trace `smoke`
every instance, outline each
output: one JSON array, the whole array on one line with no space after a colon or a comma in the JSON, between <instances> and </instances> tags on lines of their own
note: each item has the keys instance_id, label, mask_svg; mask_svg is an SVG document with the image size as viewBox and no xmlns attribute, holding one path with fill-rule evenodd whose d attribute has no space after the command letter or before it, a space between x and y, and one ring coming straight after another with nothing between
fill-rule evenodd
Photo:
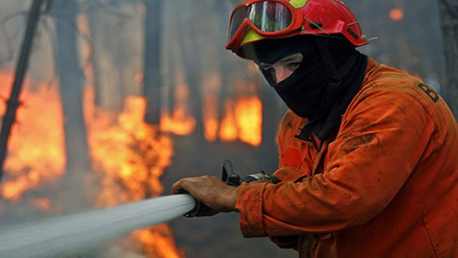
<instances>
[{"instance_id":1,"label":"smoke","mask_svg":"<svg viewBox=\"0 0 458 258\"><path fill-rule=\"evenodd\" d=\"M233 6L242 1L184 0L164 1L161 60L161 105L164 110L172 111L178 101L175 97L176 89L188 86L187 115L196 116L195 122L200 123L201 110L211 110L200 104L209 101L198 96L210 96L215 118L221 120L229 112L224 108L228 100L234 103L239 95L260 95L260 79L247 70L247 62L239 59L224 49L230 12ZM68 30L78 30L79 66L84 87L97 89L93 102L105 110L112 111L115 116L122 112L127 96L141 96L143 86L144 32L144 9L140 1L118 1L80 1L80 19L78 24L69 24ZM420 77L437 89L442 75L442 47L437 4L436 0L399 0L395 1L359 0L345 1L355 13L368 38L379 37L360 50L379 61L406 70ZM127 184L121 179L101 179L100 173L92 171L76 172L73 193L68 195L68 189L62 185L61 175L67 172L62 166L62 159L54 157L53 149L42 143L36 143L21 135L22 141L31 143L51 158L46 171L55 171L59 178L42 172L34 172L38 162L32 162L18 170L18 174L8 171L3 187L8 179L20 178L19 171L28 183L41 183L41 187L23 192L21 201L7 199L4 194L0 204L1 225L51 216L63 212L62 203L75 211L88 210L87 202L96 203L97 195L103 188L100 183L109 183L115 185L114 189L103 193L115 195L116 201L125 202L146 197L123 194ZM210 156L198 157L207 145L183 137L178 140L184 147L180 149L182 158L173 162L178 167L169 169L167 189L175 178L209 171L218 177L220 161L231 156L243 171L258 172L269 161L276 160L275 146L261 147L263 154L258 162L254 154L258 149L245 145L217 145L210 147ZM35 90L41 85L58 92L55 57L56 45L52 15L46 14L40 22L29 68L30 89ZM0 35L0 68L12 75L25 27L25 15L31 0L0 1L0 19L9 36ZM189 230L185 230L178 224L176 232L179 239L193 239L189 243L182 241L183 246L197 257L205 251L210 252L214 256L228 254L236 250L226 250L220 243L217 250L204 250L201 243L219 240L227 235L218 233L212 234L208 238L194 239L192 230L205 228L210 233L209 219L198 225L199 221L185 222ZM41 111L61 109L51 104L50 95L45 95L46 102L32 107L29 96L22 95L23 105L19 113L29 109ZM258 256L276 255L275 251L259 243L247 246L240 240L236 253L252 250ZM26 123L26 119L18 119L16 126L18 130L49 131L50 122ZM238 233L235 219L221 231L233 232L227 239L237 239ZM404 10L404 17L398 21L390 20L389 13L394 7ZM271 128L275 128L280 116L271 112L266 116ZM7 98L11 82L0 79L3 98ZM101 143L111 148L113 154L106 152L100 158L118 155L121 151L114 145ZM239 82L256 81L257 87L248 90L238 86ZM106 255L122 252L130 249L111 245ZM127 139L113 137L107 129L104 135L119 143ZM278 109L278 100L273 98L269 102L269 108ZM137 171L123 171L141 179L144 175ZM55 132L47 144L63 136ZM37 152L30 150L24 157L32 157ZM263 143L273 141L273 137L262 139ZM206 137L218 142L216 134ZM132 243L122 242L122 246L134 247ZM107 119L106 123L117 123L116 119ZM104 120L104 117L91 117L95 120ZM215 225L220 226L224 223L215 220ZM138 254L133 252L129 254L134 257ZM160 184L159 178L153 184ZM60 14L59 19L67 19ZM44 135L37 138L47 139Z\"/></svg>"}]
</instances>

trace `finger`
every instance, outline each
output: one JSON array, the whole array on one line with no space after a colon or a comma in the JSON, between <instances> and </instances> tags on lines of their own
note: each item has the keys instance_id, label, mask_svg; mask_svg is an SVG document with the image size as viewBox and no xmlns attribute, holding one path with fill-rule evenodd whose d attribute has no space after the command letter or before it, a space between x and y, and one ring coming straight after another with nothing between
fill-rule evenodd
<instances>
[{"instance_id":1,"label":"finger","mask_svg":"<svg viewBox=\"0 0 458 258\"><path fill-rule=\"evenodd\" d=\"M179 181L175 182L172 186L172 192L173 194L177 194L180 193L180 190L186 190L183 185L185 180L186 179L180 179Z\"/></svg>"},{"instance_id":2,"label":"finger","mask_svg":"<svg viewBox=\"0 0 458 258\"><path fill-rule=\"evenodd\" d=\"M200 183L201 185L202 180L206 178L205 176L200 176L202 177L193 177L183 178L173 184L172 189L173 194L180 193L180 189L184 189L185 190L191 194L193 194L197 188L199 188Z\"/></svg>"}]
</instances>

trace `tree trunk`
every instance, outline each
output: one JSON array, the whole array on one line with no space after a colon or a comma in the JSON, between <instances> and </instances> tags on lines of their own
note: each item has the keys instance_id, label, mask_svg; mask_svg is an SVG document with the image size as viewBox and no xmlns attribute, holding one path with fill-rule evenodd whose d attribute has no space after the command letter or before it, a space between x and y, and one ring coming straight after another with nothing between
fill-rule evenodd
<instances>
[{"instance_id":1,"label":"tree trunk","mask_svg":"<svg viewBox=\"0 0 458 258\"><path fill-rule=\"evenodd\" d=\"M230 61L229 55L234 55L224 48L220 48L219 52L221 56L220 59L221 81L221 90L219 91L217 104L218 103L217 109L218 115L218 124L220 125L226 114L226 110L225 102L231 91L229 89L233 89L235 85L231 85L231 77L233 77L234 71L233 67L237 67L234 63ZM215 7L219 13L219 21L220 27L224 30L220 30L218 35L219 41L219 46L225 46L226 44L227 29L229 25L229 15L232 7L228 3L224 1ZM217 129L220 130L219 126Z\"/></svg>"},{"instance_id":2,"label":"tree trunk","mask_svg":"<svg viewBox=\"0 0 458 258\"><path fill-rule=\"evenodd\" d=\"M440 0L439 2L444 46L445 62L445 70L446 74L440 89L441 94L448 104L457 119L458 119L458 0Z\"/></svg>"},{"instance_id":3,"label":"tree trunk","mask_svg":"<svg viewBox=\"0 0 458 258\"><path fill-rule=\"evenodd\" d=\"M144 86L143 91L147 101L147 104L145 116L145 122L152 124L159 124L160 120L161 102L160 104L161 86L160 57L161 29L161 15L163 11L162 4L162 0L145 0L144 2L146 10L145 25L144 66Z\"/></svg>"},{"instance_id":4,"label":"tree trunk","mask_svg":"<svg viewBox=\"0 0 458 258\"><path fill-rule=\"evenodd\" d=\"M100 32L97 30L97 26L98 18L97 20L98 12L93 11L87 12L89 31L90 29L90 36L92 40L93 48L93 54L91 62L92 64L93 74L94 100L94 105L98 107L102 106L102 101L101 97L102 93L102 83L100 78L101 70L99 62L100 55L98 54L98 50L95 46L98 41L97 34Z\"/></svg>"},{"instance_id":5,"label":"tree trunk","mask_svg":"<svg viewBox=\"0 0 458 258\"><path fill-rule=\"evenodd\" d=\"M40 8L43 4L43 0L34 0L30 9L27 26L22 45L21 52L17 65L15 77L12 88L10 97L8 101L6 112L3 118L0 136L0 182L3 176L3 165L7 150L7 144L9 139L10 131L16 117L16 111L19 105L19 101L18 101L25 75L27 71L30 53L32 45L40 14Z\"/></svg>"},{"instance_id":6,"label":"tree trunk","mask_svg":"<svg viewBox=\"0 0 458 258\"><path fill-rule=\"evenodd\" d=\"M60 87L61 99L63 107L64 122L66 162L66 175L63 184L65 191L64 209L71 211L83 207L87 207L89 203L82 194L90 169L88 151L88 146L86 134L86 129L83 117L82 80L82 73L79 60L77 41L77 32L73 26L69 25L69 22L76 23L77 13L77 1L53 1L56 16L55 21L56 26L58 74L60 82Z\"/></svg>"},{"instance_id":7,"label":"tree trunk","mask_svg":"<svg viewBox=\"0 0 458 258\"><path fill-rule=\"evenodd\" d=\"M199 53L200 47L196 42L195 31L196 29L191 19L197 18L191 14L181 15L179 20L178 29L180 38L178 39L183 57L184 67L189 88L190 96L189 95L191 111L195 118L196 122L195 129L192 136L199 142L205 142L204 133L204 123L202 113L202 96L200 84L202 79L200 75L201 73L201 61ZM186 3L186 6L197 8L200 2L196 1L191 1Z\"/></svg>"}]
</instances>

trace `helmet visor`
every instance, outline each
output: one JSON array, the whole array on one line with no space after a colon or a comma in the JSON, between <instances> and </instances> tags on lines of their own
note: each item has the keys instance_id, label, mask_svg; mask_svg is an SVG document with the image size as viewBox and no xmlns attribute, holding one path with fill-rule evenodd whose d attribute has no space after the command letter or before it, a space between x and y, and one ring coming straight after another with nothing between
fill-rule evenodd
<instances>
[{"instance_id":1,"label":"helmet visor","mask_svg":"<svg viewBox=\"0 0 458 258\"><path fill-rule=\"evenodd\" d=\"M242 25L246 20L253 25L259 30L261 35L265 35L269 33L282 31L287 29L292 24L292 13L283 3L272 1L262 1L253 3L247 6L242 6L234 11L231 19L230 30L228 41L229 43L231 41L239 30L244 29Z\"/></svg>"}]
</instances>

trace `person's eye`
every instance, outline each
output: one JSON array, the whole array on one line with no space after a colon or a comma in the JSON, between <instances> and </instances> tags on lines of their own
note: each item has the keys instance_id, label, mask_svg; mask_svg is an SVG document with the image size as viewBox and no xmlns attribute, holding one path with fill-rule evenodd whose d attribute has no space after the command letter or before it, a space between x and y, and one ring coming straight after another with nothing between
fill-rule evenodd
<instances>
[{"instance_id":1,"label":"person's eye","mask_svg":"<svg viewBox=\"0 0 458 258\"><path fill-rule=\"evenodd\" d=\"M288 66L287 66L290 71L295 71L301 64L301 62L291 62L293 63L289 63Z\"/></svg>"}]
</instances>

